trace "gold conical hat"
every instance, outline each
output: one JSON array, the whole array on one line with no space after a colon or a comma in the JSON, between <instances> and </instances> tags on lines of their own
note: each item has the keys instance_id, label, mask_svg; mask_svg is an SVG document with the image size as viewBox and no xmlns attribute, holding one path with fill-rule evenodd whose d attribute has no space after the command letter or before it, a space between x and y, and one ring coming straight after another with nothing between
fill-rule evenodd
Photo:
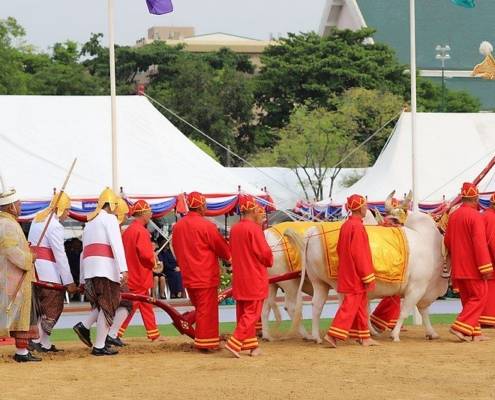
<instances>
[{"instance_id":1,"label":"gold conical hat","mask_svg":"<svg viewBox=\"0 0 495 400\"><path fill-rule=\"evenodd\" d=\"M64 192L62 192L59 199L59 193L56 193L53 197L50 203L49 207L43 210L36 215L34 219L35 222L43 222L54 209L57 216L60 217L66 210L70 209L71 205L71 200L69 196Z\"/></svg>"},{"instance_id":2,"label":"gold conical hat","mask_svg":"<svg viewBox=\"0 0 495 400\"><path fill-rule=\"evenodd\" d=\"M96 210L91 213L87 215L87 220L90 221L96 217L100 212L105 204L109 204L111 212L117 208L119 198L113 191L113 190L107 187L100 195L98 201Z\"/></svg>"},{"instance_id":3,"label":"gold conical hat","mask_svg":"<svg viewBox=\"0 0 495 400\"><path fill-rule=\"evenodd\" d=\"M120 198L119 197L117 206L115 210L115 214L117 217L119 224L123 224L124 219L129 212L129 207L127 203L124 199Z\"/></svg>"}]
</instances>

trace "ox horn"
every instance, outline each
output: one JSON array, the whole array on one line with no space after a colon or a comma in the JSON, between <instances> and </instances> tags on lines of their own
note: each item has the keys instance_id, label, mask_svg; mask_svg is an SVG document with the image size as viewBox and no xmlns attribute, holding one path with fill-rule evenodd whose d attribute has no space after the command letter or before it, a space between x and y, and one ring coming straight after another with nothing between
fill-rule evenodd
<instances>
[{"instance_id":1,"label":"ox horn","mask_svg":"<svg viewBox=\"0 0 495 400\"><path fill-rule=\"evenodd\" d=\"M411 189L405 199L401 202L401 208L403 208L405 210L409 210L413 198L413 194Z\"/></svg>"},{"instance_id":2,"label":"ox horn","mask_svg":"<svg viewBox=\"0 0 495 400\"><path fill-rule=\"evenodd\" d=\"M385 201L385 205L384 203L386 213L389 214L392 209L393 209L392 204L392 199L395 194L396 191L394 189L388 196Z\"/></svg>"}]
</instances>

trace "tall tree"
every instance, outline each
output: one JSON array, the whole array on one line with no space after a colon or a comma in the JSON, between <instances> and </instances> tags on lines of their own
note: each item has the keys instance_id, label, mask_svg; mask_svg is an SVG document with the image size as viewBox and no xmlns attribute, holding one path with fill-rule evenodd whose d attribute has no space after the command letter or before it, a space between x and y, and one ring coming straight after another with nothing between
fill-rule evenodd
<instances>
[{"instance_id":1,"label":"tall tree","mask_svg":"<svg viewBox=\"0 0 495 400\"><path fill-rule=\"evenodd\" d=\"M337 112L329 111L322 107L311 109L305 105L296 108L291 115L289 125L279 130L279 141L273 148L259 153L251 159L257 166L279 166L291 168L297 176L307 200L321 200L328 194L324 193L325 180L330 179L330 187L328 197L332 196L335 180L344 167L363 167L368 165L369 159L365 150L356 148L356 143L352 139L352 135L356 128L355 123L349 118ZM345 161L341 162L343 155L349 156Z\"/></svg>"},{"instance_id":2,"label":"tall tree","mask_svg":"<svg viewBox=\"0 0 495 400\"><path fill-rule=\"evenodd\" d=\"M355 87L388 91L402 96L407 88L408 78L403 72L406 68L398 62L393 50L384 44L370 42L367 38L372 37L374 30L367 28L355 32L348 30L333 30L328 37L322 37L315 33L290 34L276 45L270 46L266 49L262 58L263 65L257 79L256 98L264 113L261 117L264 124L271 127L283 127L287 122L292 110L299 105L308 104L312 107L332 107L327 101L333 96L339 95L348 89Z\"/></svg>"}]
</instances>

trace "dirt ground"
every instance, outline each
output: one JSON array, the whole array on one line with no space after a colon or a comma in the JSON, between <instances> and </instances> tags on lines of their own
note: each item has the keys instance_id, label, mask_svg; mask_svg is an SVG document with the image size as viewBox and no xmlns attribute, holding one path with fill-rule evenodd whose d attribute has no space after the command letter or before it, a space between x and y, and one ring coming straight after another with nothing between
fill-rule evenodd
<instances>
[{"instance_id":1,"label":"dirt ground","mask_svg":"<svg viewBox=\"0 0 495 400\"><path fill-rule=\"evenodd\" d=\"M380 339L381 347L364 348L354 343L346 343L335 349L295 339L262 344L263 356L256 358L246 356L239 359L230 358L226 350L206 356L192 351L189 339L173 338L169 342L153 343L135 339L117 356L97 358L89 355L89 351L79 343L60 343L66 352L44 357L42 363L16 364L11 358L12 347L0 347L0 400L73 399L203 399L395 399L495 399L495 330L492 334L493 340L481 343L458 343L447 332L447 326L437 326L442 339L430 342L424 340L422 329L409 326L400 343L392 343L385 337Z\"/></svg>"}]
</instances>

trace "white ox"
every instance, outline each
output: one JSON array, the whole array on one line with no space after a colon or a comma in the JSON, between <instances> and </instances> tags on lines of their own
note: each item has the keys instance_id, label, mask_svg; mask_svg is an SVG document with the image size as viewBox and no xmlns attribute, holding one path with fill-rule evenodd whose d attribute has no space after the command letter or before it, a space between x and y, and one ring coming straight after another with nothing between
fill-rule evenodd
<instances>
[{"instance_id":1,"label":"white ox","mask_svg":"<svg viewBox=\"0 0 495 400\"><path fill-rule=\"evenodd\" d=\"M403 297L399 319L391 334L394 341L399 341L400 331L404 321L410 314L416 305L421 315L427 339L435 339L439 337L432 326L429 317L429 306L440 296L446 292L449 280L442 278L443 259L442 254L442 237L431 217L423 213L410 213L404 228L410 253L405 283L401 285L393 284L377 281L375 289L368 294L370 299L381 298L396 295ZM313 227L307 230L304 240L295 232L291 230L286 230L286 235L294 245L298 246L303 255L303 277L306 271L313 286L312 331L312 337L318 344L322 342L319 330L321 312L326 301L330 287L337 288L337 281L328 277L325 255L322 246L322 241L317 228ZM296 309L296 315L300 315L301 303L299 300Z\"/></svg>"},{"instance_id":2,"label":"white ox","mask_svg":"<svg viewBox=\"0 0 495 400\"><path fill-rule=\"evenodd\" d=\"M291 319L294 320L294 316L298 299L298 291L300 284L300 279L294 279L271 284L269 287L269 294L263 305L262 316L262 339L270 341L274 339L269 330L269 314L272 309L277 320L281 320L276 303L276 296L279 288L283 290L285 299L285 308ZM279 234L267 229L264 233L267 241L272 250L274 259L273 267L268 269L269 276L279 276L291 271L287 262L287 258ZM295 329L303 339L313 340L313 336L309 334L300 322ZM301 289L305 294L313 296L313 287L307 276ZM364 222L367 225L376 225L377 223L372 213L368 209ZM300 299L302 302L302 295L300 294Z\"/></svg>"}]
</instances>

